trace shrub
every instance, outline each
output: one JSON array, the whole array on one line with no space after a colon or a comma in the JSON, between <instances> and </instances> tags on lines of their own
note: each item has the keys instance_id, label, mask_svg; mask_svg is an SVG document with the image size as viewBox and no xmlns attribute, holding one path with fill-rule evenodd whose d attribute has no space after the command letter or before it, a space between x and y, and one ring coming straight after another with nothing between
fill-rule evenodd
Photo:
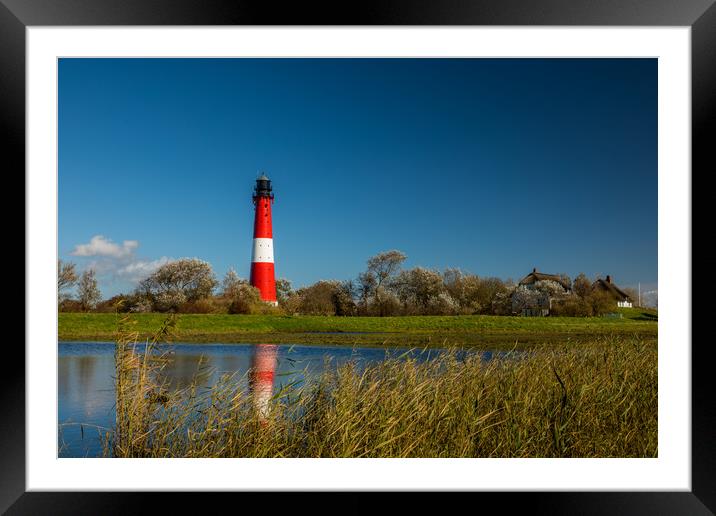
<instances>
[{"instance_id":1,"label":"shrub","mask_svg":"<svg viewBox=\"0 0 716 516\"><path fill-rule=\"evenodd\" d=\"M340 282L333 280L321 280L312 285L300 289L283 296L280 305L285 313L292 314L298 313L308 315L344 316L357 314L357 306L353 298L353 282Z\"/></svg>"},{"instance_id":2,"label":"shrub","mask_svg":"<svg viewBox=\"0 0 716 516\"><path fill-rule=\"evenodd\" d=\"M135 301L132 296L130 296L123 294L119 294L99 303L94 311L104 313L114 313L118 311L122 313L129 312L131 306Z\"/></svg>"},{"instance_id":3,"label":"shrub","mask_svg":"<svg viewBox=\"0 0 716 516\"><path fill-rule=\"evenodd\" d=\"M601 291L595 290L585 299L590 303L593 315L598 316L615 311L617 307L616 302L608 293Z\"/></svg>"},{"instance_id":4,"label":"shrub","mask_svg":"<svg viewBox=\"0 0 716 516\"><path fill-rule=\"evenodd\" d=\"M83 308L82 303L79 301L71 299L63 299L58 305L58 310L61 312L80 312L84 311Z\"/></svg>"},{"instance_id":5,"label":"shrub","mask_svg":"<svg viewBox=\"0 0 716 516\"><path fill-rule=\"evenodd\" d=\"M230 301L228 308L228 313L233 314L250 314L259 312L262 307L267 305L261 299L259 289L246 283L243 283L237 286L233 297Z\"/></svg>"},{"instance_id":6,"label":"shrub","mask_svg":"<svg viewBox=\"0 0 716 516\"><path fill-rule=\"evenodd\" d=\"M178 306L177 311L179 313L192 313L197 314L220 313L228 313L228 303L222 303L218 298L207 298L193 301L187 301Z\"/></svg>"},{"instance_id":7,"label":"shrub","mask_svg":"<svg viewBox=\"0 0 716 516\"><path fill-rule=\"evenodd\" d=\"M591 304L586 300L576 295L573 295L553 303L552 307L550 311L550 315L558 316L581 317L588 317L593 315Z\"/></svg>"}]
</instances>

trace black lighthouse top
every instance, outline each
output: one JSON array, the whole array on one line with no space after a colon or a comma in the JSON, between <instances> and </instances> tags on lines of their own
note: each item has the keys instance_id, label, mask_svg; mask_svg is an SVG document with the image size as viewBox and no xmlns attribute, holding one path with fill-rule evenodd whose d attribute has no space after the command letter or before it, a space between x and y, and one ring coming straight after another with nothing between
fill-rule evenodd
<instances>
[{"instance_id":1,"label":"black lighthouse top","mask_svg":"<svg viewBox=\"0 0 716 516\"><path fill-rule=\"evenodd\" d=\"M263 173L259 178L256 179L256 185L254 189L254 198L261 197L267 197L273 199L274 196L272 192L271 180Z\"/></svg>"}]
</instances>

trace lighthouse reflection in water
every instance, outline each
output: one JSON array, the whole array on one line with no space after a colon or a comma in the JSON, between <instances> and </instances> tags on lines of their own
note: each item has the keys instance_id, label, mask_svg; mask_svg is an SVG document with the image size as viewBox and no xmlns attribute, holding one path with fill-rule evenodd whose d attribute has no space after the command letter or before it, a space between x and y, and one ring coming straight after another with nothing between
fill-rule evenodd
<instances>
[{"instance_id":1,"label":"lighthouse reflection in water","mask_svg":"<svg viewBox=\"0 0 716 516\"><path fill-rule=\"evenodd\" d=\"M254 347L251 359L251 367L249 373L249 392L253 399L254 406L259 416L260 421L265 422L268 418L270 407L270 402L273 392L273 385L277 360L278 346L271 344L257 344Z\"/></svg>"}]
</instances>

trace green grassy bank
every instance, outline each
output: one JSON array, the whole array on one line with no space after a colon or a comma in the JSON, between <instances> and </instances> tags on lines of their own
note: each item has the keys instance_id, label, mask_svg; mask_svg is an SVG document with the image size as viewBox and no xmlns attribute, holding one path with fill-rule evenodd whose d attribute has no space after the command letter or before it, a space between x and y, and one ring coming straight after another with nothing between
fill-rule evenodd
<instances>
[{"instance_id":1,"label":"green grassy bank","mask_svg":"<svg viewBox=\"0 0 716 516\"><path fill-rule=\"evenodd\" d=\"M655 312L637 309L620 309L621 318L598 317L590 318L555 317L538 318L495 316L417 316L395 317L346 317L200 314L183 314L178 317L175 338L176 342L267 343L293 343L391 345L441 345L446 342L459 345L505 345L592 340L598 336L634 336L653 341L657 336L657 316ZM60 340L111 341L115 339L118 315L109 313L59 313L58 334ZM134 314L135 329L143 338L149 336L166 319L166 314Z\"/></svg>"}]
</instances>

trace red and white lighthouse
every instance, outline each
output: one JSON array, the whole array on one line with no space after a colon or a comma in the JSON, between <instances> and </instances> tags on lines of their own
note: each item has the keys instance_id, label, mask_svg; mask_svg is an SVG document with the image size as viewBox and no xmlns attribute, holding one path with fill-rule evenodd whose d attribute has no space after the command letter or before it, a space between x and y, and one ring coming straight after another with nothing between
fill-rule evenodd
<instances>
[{"instance_id":1,"label":"red and white lighthouse","mask_svg":"<svg viewBox=\"0 0 716 516\"><path fill-rule=\"evenodd\" d=\"M274 198L270 179L262 174L256 181L253 198L255 210L253 248L250 281L251 285L259 289L262 300L273 305L277 305L274 264L271 206Z\"/></svg>"}]
</instances>

